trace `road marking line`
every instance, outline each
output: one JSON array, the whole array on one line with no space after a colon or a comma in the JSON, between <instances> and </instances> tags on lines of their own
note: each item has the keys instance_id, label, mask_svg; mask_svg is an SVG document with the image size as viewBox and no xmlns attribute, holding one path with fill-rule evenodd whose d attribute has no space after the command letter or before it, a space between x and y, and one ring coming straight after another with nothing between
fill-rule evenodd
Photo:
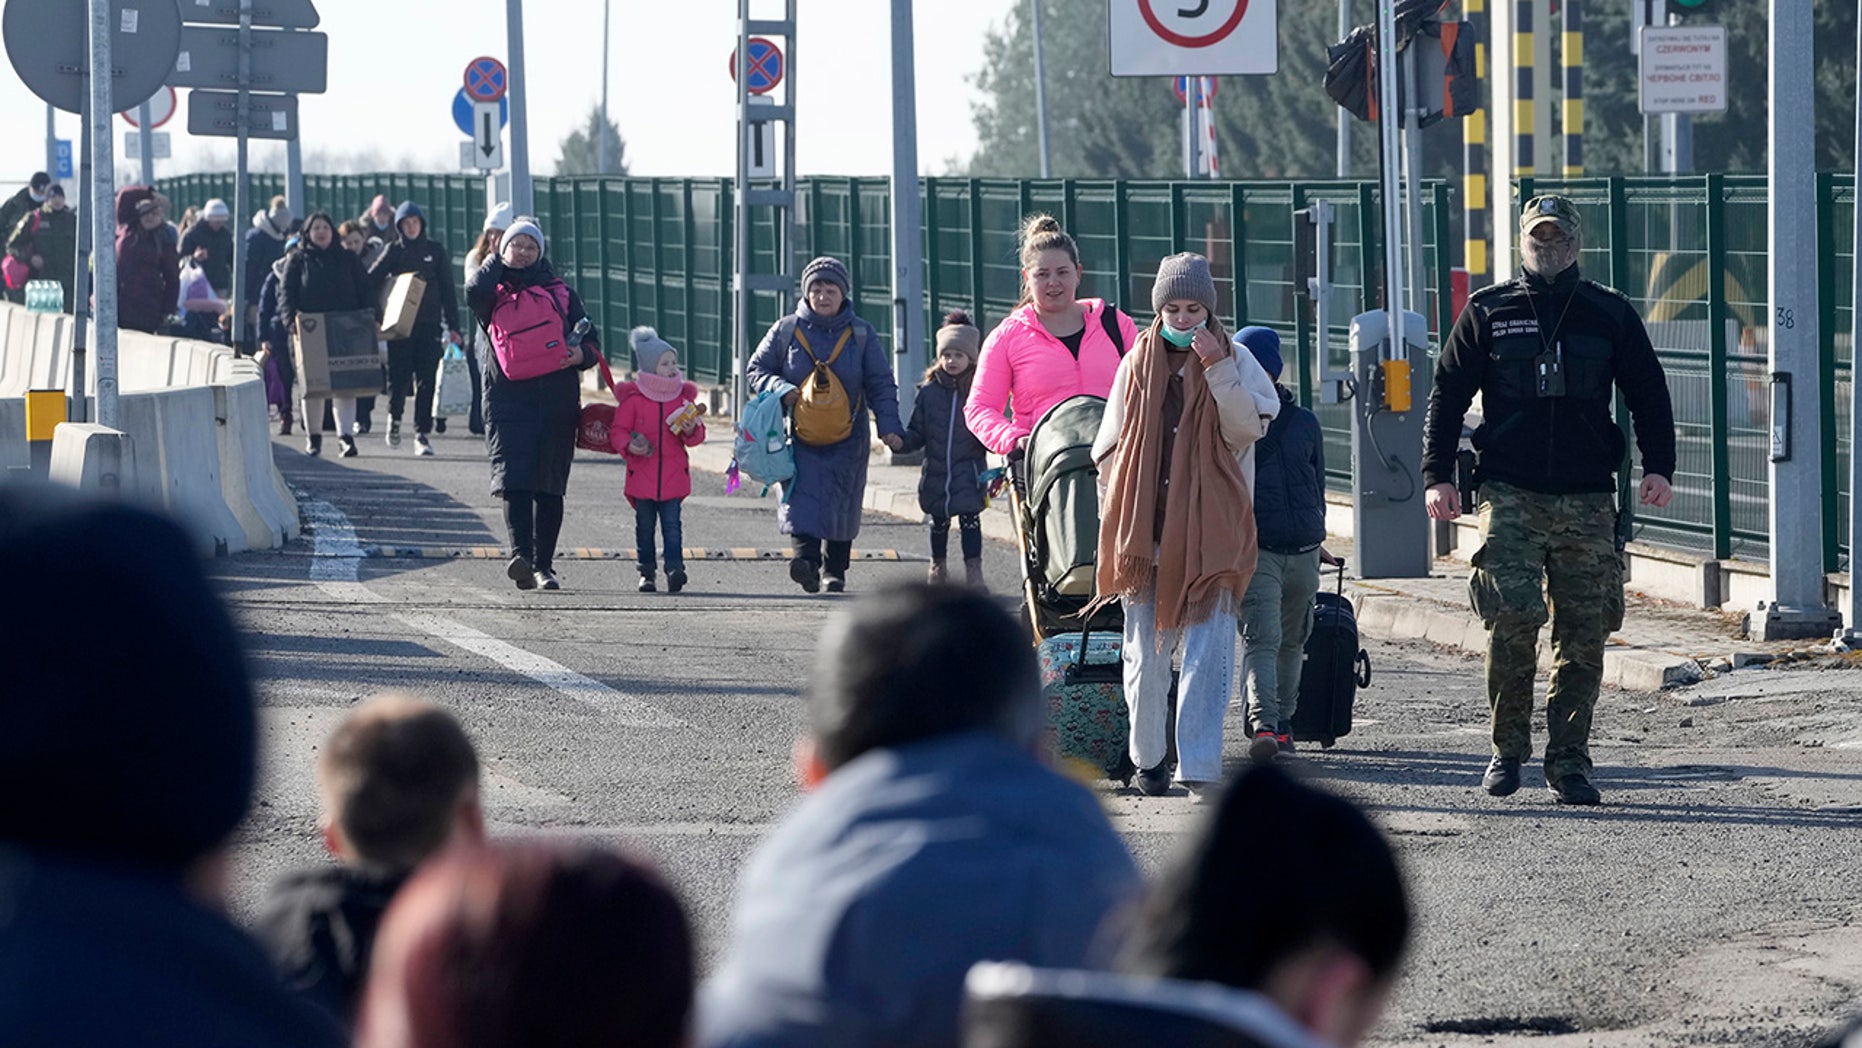
<instances>
[{"instance_id":1,"label":"road marking line","mask_svg":"<svg viewBox=\"0 0 1862 1048\"><path fill-rule=\"evenodd\" d=\"M616 718L623 726L666 728L688 727L684 721L537 654L519 648L442 615L396 615L403 622L448 643L512 670ZM309 578L325 593L340 602L356 604L382 604L388 601L359 581L358 569L364 548L357 542L353 525L336 505L298 490L301 517L314 525L313 556Z\"/></svg>"},{"instance_id":2,"label":"road marking line","mask_svg":"<svg viewBox=\"0 0 1862 1048\"><path fill-rule=\"evenodd\" d=\"M434 637L526 676L569 697L588 704L627 727L677 728L690 726L686 722L643 701L627 695L538 654L517 647L450 618L429 614L395 615L399 620Z\"/></svg>"}]
</instances>

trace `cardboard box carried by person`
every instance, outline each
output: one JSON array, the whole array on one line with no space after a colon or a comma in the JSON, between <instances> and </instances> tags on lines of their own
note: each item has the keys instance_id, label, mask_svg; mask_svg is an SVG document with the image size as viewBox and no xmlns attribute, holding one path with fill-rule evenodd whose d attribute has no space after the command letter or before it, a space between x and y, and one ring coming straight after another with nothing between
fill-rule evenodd
<instances>
[{"instance_id":1,"label":"cardboard box carried by person","mask_svg":"<svg viewBox=\"0 0 1862 1048\"><path fill-rule=\"evenodd\" d=\"M291 342L300 383L305 398L371 396L380 393L383 385L381 346L372 311L358 310L326 313L301 313Z\"/></svg>"},{"instance_id":2,"label":"cardboard box carried by person","mask_svg":"<svg viewBox=\"0 0 1862 1048\"><path fill-rule=\"evenodd\" d=\"M399 340L409 338L416 324L427 283L417 274L410 272L396 275L393 279L385 302L380 330L382 336L390 340Z\"/></svg>"}]
</instances>

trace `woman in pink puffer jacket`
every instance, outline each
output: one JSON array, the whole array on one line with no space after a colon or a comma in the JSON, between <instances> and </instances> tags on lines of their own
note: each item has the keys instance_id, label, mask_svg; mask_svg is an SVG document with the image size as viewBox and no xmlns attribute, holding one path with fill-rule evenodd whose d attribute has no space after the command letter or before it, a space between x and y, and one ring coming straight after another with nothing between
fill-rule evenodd
<instances>
[{"instance_id":1,"label":"woman in pink puffer jacket","mask_svg":"<svg viewBox=\"0 0 1862 1048\"><path fill-rule=\"evenodd\" d=\"M996 326L983 345L964 419L969 429L991 450L1006 455L1025 440L1042 413L1075 395L1108 396L1122 355L1136 340L1136 326L1130 318L1102 299L1075 299L1081 275L1078 247L1050 215L1033 215L1024 225L1022 236L1023 304Z\"/></svg>"}]
</instances>

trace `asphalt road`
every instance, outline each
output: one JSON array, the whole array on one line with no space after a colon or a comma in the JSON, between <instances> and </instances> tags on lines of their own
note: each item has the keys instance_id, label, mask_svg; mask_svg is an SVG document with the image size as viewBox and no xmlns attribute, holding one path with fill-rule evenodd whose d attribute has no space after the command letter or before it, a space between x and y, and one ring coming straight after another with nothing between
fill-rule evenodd
<instances>
[{"instance_id":1,"label":"asphalt road","mask_svg":"<svg viewBox=\"0 0 1862 1048\"><path fill-rule=\"evenodd\" d=\"M571 481L559 593L517 592L493 557L379 555L499 547L504 534L479 441L457 432L436 436L429 460L364 436L358 460L306 459L299 438L277 441L279 463L313 526L291 550L225 558L213 568L238 615L262 685L265 766L259 802L239 841L235 913L249 915L270 879L294 865L322 861L311 767L320 740L356 701L385 689L423 693L455 711L477 742L486 768L486 805L495 833L567 832L649 853L686 898L709 965L722 947L736 876L759 838L796 801L790 750L803 725L797 694L823 620L848 598L805 595L788 581L770 500L724 493L722 477L702 475L685 511L685 543L733 558L693 560L686 594L637 594L631 561L632 525L618 459L582 454ZM1301 757L1305 774L1364 803L1397 842L1418 903L1418 941L1378 1040L1399 1045L1505 1043L1522 1036L1546 1045L1794 1044L1862 1006L1862 763L1862 681L1852 670L1750 671L1664 695L1605 692L1593 744L1606 806L1585 812L1553 806L1534 765L1520 795L1496 801L1477 789L1487 749L1480 664L1459 654L1368 641L1376 678L1360 698L1358 729L1333 750ZM1202 814L1181 795L1154 800L1102 784L1105 807L1147 869L1166 863ZM921 525L870 516L855 549L902 560L856 561L848 582L855 593L924 573ZM1018 575L1012 548L991 542L985 556L993 589L1013 594ZM1238 716L1230 721L1231 767L1243 751Z\"/></svg>"}]
</instances>

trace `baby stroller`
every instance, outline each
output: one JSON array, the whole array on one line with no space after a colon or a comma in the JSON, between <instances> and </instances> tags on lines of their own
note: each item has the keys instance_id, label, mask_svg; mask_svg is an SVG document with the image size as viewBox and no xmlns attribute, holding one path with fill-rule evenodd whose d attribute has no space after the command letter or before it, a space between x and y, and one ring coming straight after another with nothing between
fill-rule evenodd
<instances>
[{"instance_id":1,"label":"baby stroller","mask_svg":"<svg viewBox=\"0 0 1862 1048\"><path fill-rule=\"evenodd\" d=\"M1115 603L1084 613L1095 594L1095 569L1099 530L1098 471L1090 453L1106 404L1102 398L1082 395L1064 400L1037 420L1022 454L1010 458L1011 509L1022 554L1027 617L1037 648L1055 752L1065 760L1091 768L1093 773L1128 783L1135 770L1128 757L1129 711L1123 695L1121 653L1123 609Z\"/></svg>"}]
</instances>

